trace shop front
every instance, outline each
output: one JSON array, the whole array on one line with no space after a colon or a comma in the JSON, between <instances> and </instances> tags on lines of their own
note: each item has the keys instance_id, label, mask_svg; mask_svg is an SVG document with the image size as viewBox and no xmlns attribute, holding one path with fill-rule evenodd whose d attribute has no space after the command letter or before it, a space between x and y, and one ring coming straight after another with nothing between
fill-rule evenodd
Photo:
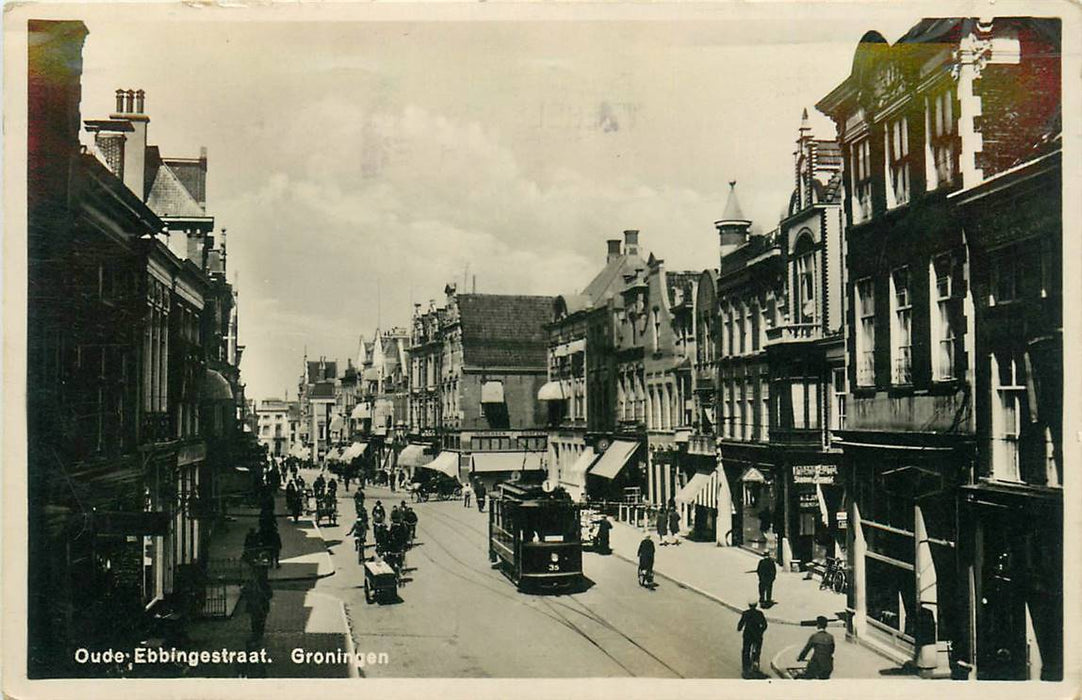
<instances>
[{"instance_id":1,"label":"shop front","mask_svg":"<svg viewBox=\"0 0 1082 700\"><path fill-rule=\"evenodd\" d=\"M790 503L795 508L791 516L790 540L793 559L803 563L814 562L825 564L828 557L842 557L845 549L844 530L839 527L839 521L844 528L846 520L844 513L846 508L844 487L840 481L837 464L795 464L790 467L793 497Z\"/></svg>"},{"instance_id":2,"label":"shop front","mask_svg":"<svg viewBox=\"0 0 1082 700\"><path fill-rule=\"evenodd\" d=\"M931 454L913 451L884 449L862 450L852 465L852 499L849 517L851 582L849 602L853 612L853 632L902 662L911 660L924 675L949 674L948 645L963 651L968 641L968 621L966 587L958 553L957 501L965 457L955 450L930 448Z\"/></svg>"}]
</instances>

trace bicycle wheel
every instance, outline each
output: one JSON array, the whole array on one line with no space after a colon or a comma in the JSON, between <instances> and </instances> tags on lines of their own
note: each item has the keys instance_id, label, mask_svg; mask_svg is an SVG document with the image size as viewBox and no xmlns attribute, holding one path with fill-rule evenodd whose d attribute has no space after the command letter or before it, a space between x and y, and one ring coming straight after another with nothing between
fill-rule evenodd
<instances>
[{"instance_id":1,"label":"bicycle wheel","mask_svg":"<svg viewBox=\"0 0 1082 700\"><path fill-rule=\"evenodd\" d=\"M833 590L838 593L845 593L847 590L847 582L845 572L838 572L834 579L833 586Z\"/></svg>"}]
</instances>

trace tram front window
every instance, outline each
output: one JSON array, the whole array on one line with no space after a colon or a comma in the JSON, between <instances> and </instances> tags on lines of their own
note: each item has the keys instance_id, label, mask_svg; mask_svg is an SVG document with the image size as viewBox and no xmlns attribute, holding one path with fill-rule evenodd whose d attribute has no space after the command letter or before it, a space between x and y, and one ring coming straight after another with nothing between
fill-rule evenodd
<instances>
[{"instance_id":1,"label":"tram front window","mask_svg":"<svg viewBox=\"0 0 1082 700\"><path fill-rule=\"evenodd\" d=\"M578 535L579 525L578 519L573 509L547 509L529 508L524 510L523 527L524 540L531 542L574 542Z\"/></svg>"}]
</instances>

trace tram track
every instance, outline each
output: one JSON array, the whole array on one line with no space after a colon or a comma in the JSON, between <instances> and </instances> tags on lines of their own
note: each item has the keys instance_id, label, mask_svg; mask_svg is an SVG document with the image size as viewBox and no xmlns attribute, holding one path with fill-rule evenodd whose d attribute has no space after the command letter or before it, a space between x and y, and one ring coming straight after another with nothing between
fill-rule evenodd
<instances>
[{"instance_id":1,"label":"tram track","mask_svg":"<svg viewBox=\"0 0 1082 700\"><path fill-rule=\"evenodd\" d=\"M521 594L511 595L504 591L485 585L485 589L496 593L505 599L514 601L557 622L566 628L574 632L600 651L631 676L639 675L603 646L599 639L558 609L562 609L580 616L623 640L678 678L685 677L680 672L615 625L572 593L566 597L576 605L570 605L560 600L554 600L544 597L539 597L526 601L520 599ZM463 533L462 528L478 535L486 535L485 531L472 526L459 518L442 511L430 511L430 515L439 515L435 519L445 522L450 521L461 527L449 527L447 530L466 540L474 542L481 552L485 552L485 547L472 538ZM457 557L441 544L440 548L461 566L469 570L468 564ZM428 559L448 572L448 569L428 557ZM456 573L459 578L468 579Z\"/></svg>"}]
</instances>

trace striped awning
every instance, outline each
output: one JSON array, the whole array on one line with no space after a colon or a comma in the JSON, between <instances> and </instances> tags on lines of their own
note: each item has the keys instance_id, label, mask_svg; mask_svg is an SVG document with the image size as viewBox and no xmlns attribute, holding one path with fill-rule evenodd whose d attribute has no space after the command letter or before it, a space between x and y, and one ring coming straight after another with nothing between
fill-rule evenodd
<instances>
[{"instance_id":1,"label":"striped awning","mask_svg":"<svg viewBox=\"0 0 1082 700\"><path fill-rule=\"evenodd\" d=\"M710 487L712 480L712 474L716 474L716 472L697 472L675 496L674 500L679 503L691 504L696 502L701 492Z\"/></svg>"},{"instance_id":2,"label":"striped awning","mask_svg":"<svg viewBox=\"0 0 1082 700\"><path fill-rule=\"evenodd\" d=\"M563 384L558 381L550 381L543 385L538 392L538 401L554 401L563 400L567 398L565 394Z\"/></svg>"},{"instance_id":3,"label":"striped awning","mask_svg":"<svg viewBox=\"0 0 1082 700\"><path fill-rule=\"evenodd\" d=\"M432 456L425 454L425 445L411 444L404 447L397 457L397 465L405 467L418 467L423 466L432 461Z\"/></svg>"},{"instance_id":4,"label":"striped awning","mask_svg":"<svg viewBox=\"0 0 1082 700\"><path fill-rule=\"evenodd\" d=\"M608 479L614 479L628 462L638 446L637 442L614 440L605 452L594 464L590 469L588 473L595 476Z\"/></svg>"},{"instance_id":5,"label":"striped awning","mask_svg":"<svg viewBox=\"0 0 1082 700\"><path fill-rule=\"evenodd\" d=\"M536 452L501 452L473 453L472 458L472 470L476 473L511 472L525 470L539 470L543 468L542 461L542 453Z\"/></svg>"},{"instance_id":6,"label":"striped awning","mask_svg":"<svg viewBox=\"0 0 1082 700\"><path fill-rule=\"evenodd\" d=\"M459 453L450 451L445 451L437 455L435 459L421 466L443 473L455 479L459 478Z\"/></svg>"}]
</instances>

